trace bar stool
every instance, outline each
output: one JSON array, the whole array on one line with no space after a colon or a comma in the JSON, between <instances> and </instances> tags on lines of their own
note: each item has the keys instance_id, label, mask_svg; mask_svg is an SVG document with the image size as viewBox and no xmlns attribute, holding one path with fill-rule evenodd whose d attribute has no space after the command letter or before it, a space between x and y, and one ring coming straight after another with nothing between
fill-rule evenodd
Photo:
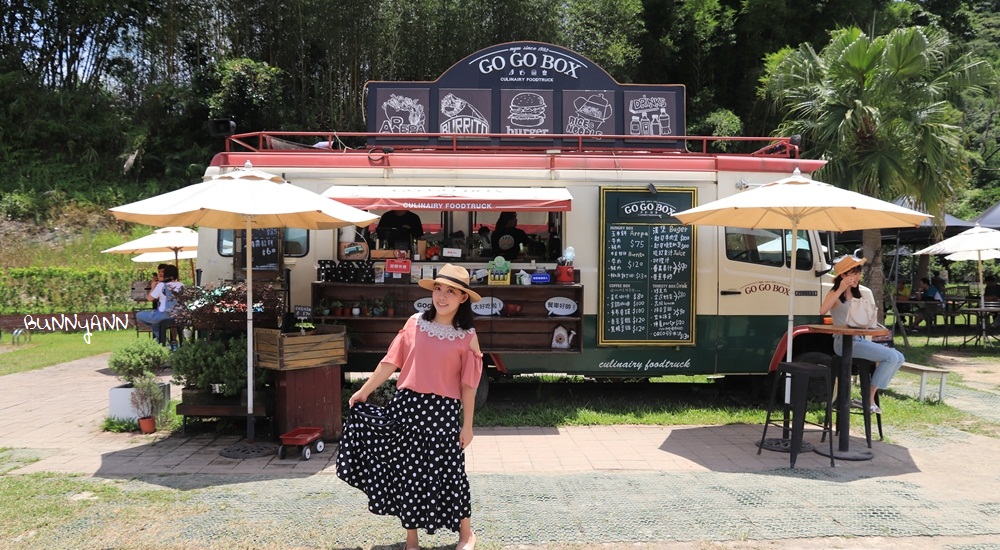
<instances>
[{"instance_id":1,"label":"bar stool","mask_svg":"<svg viewBox=\"0 0 1000 550\"><path fill-rule=\"evenodd\" d=\"M777 367L771 390L770 400L761 440L758 446L758 456L765 447L774 450L786 450L785 441L789 440L789 404L784 404L783 424L783 439L768 443L766 437L778 389L785 377L791 376L791 404L792 422L790 444L787 449L790 453L790 468L794 468L798 453L802 447L802 438L806 422L805 415L809 384L812 379L823 379L826 392L826 412L823 425L809 423L820 427L823 435L821 441L825 440L829 435L830 457L831 467L834 466L832 429L830 420L832 416L832 389L830 369L825 366L812 363L798 362L781 362Z\"/></svg>"},{"instance_id":2,"label":"bar stool","mask_svg":"<svg viewBox=\"0 0 1000 550\"><path fill-rule=\"evenodd\" d=\"M866 403L871 387L871 377L872 373L876 367L876 363L868 360L855 358L852 365L852 375L856 374L859 378L860 391L862 398L862 411L859 413L863 415L865 427L866 441L868 448L872 447L870 403ZM841 356L834 356L833 366L834 376L835 380L839 379L841 360ZM880 440L884 440L881 413L876 413L876 420L879 437ZM880 402L879 393L876 391L874 402L875 405L880 407Z\"/></svg>"}]
</instances>

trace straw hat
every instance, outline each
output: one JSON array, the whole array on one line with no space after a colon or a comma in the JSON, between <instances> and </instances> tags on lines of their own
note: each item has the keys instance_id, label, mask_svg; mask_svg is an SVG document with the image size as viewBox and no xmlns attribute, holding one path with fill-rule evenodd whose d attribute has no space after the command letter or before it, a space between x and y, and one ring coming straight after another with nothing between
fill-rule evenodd
<instances>
[{"instance_id":1,"label":"straw hat","mask_svg":"<svg viewBox=\"0 0 1000 550\"><path fill-rule=\"evenodd\" d=\"M858 266L860 266L866 263L866 259L862 258L858 258L852 255L846 255L836 262L834 268L834 272L835 276L839 276Z\"/></svg>"},{"instance_id":2,"label":"straw hat","mask_svg":"<svg viewBox=\"0 0 1000 550\"><path fill-rule=\"evenodd\" d=\"M481 300L481 296L470 288L470 277L468 271L462 267L450 264L446 264L440 268L434 279L427 278L420 280L418 284L423 288L429 290L433 290L435 284L446 285L462 291L469 295L472 302L477 302Z\"/></svg>"}]
</instances>

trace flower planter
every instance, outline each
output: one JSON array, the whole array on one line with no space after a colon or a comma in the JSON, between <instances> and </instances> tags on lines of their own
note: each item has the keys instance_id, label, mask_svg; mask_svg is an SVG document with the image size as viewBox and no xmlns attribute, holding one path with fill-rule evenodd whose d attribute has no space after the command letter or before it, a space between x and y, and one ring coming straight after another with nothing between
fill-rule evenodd
<instances>
[{"instance_id":1,"label":"flower planter","mask_svg":"<svg viewBox=\"0 0 1000 550\"><path fill-rule=\"evenodd\" d=\"M210 389L191 387L184 387L182 390L182 403L189 405L207 405L215 403L215 397Z\"/></svg>"},{"instance_id":2,"label":"flower planter","mask_svg":"<svg viewBox=\"0 0 1000 550\"><path fill-rule=\"evenodd\" d=\"M282 371L345 364L347 359L346 344L346 328L342 325L321 325L306 335L295 333L283 333L275 329L254 328L254 350L257 367Z\"/></svg>"},{"instance_id":3,"label":"flower planter","mask_svg":"<svg viewBox=\"0 0 1000 550\"><path fill-rule=\"evenodd\" d=\"M146 434L150 434L156 432L156 422L155 417L143 417L138 419L138 422L141 433Z\"/></svg>"}]
</instances>

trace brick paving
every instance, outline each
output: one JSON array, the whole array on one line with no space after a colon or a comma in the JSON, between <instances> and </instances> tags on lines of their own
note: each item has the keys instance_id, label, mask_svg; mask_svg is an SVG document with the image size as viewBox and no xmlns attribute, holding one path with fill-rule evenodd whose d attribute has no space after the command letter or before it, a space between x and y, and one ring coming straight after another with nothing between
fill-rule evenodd
<instances>
[{"instance_id":1,"label":"brick paving","mask_svg":"<svg viewBox=\"0 0 1000 550\"><path fill-rule=\"evenodd\" d=\"M911 434L893 428L888 410L885 428L893 443L873 441L874 460L857 462L840 461L831 469L827 458L811 453L800 454L795 471L788 468L788 455L766 451L757 456L761 425L648 427L634 426L480 428L466 455L474 501L474 521L484 548L587 547L599 544L678 544L821 540L820 547L856 548L897 547L1000 548L1000 470L995 466L1000 440L953 430ZM180 547L240 539L227 526L250 530L254 547L398 548L402 540L396 519L368 515L362 495L334 477L334 444L308 461L274 456L232 460L219 452L241 438L231 434L198 433L144 436L100 432L107 410L109 389L118 384L104 355L0 378L0 447L13 448L39 459L7 473L59 472L188 491L185 505L206 504L180 518L163 517L153 540ZM965 388L958 392L948 392L969 409L989 409L997 395ZM70 548L95 526L85 521L45 542ZM455 542L451 532L421 539L444 549ZM863 437L852 437L852 445L864 446Z\"/></svg>"}]
</instances>

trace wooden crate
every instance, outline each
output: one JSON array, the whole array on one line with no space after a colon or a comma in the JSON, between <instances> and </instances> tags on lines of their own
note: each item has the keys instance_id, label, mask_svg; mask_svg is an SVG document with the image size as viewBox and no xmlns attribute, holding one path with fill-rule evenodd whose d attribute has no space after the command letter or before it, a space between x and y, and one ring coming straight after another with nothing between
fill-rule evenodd
<instances>
[{"instance_id":1,"label":"wooden crate","mask_svg":"<svg viewBox=\"0 0 1000 550\"><path fill-rule=\"evenodd\" d=\"M254 328L254 351L258 367L282 371L345 364L347 359L345 332L347 327L341 325L320 325L314 330L302 335L298 333L282 333L276 329Z\"/></svg>"}]
</instances>

